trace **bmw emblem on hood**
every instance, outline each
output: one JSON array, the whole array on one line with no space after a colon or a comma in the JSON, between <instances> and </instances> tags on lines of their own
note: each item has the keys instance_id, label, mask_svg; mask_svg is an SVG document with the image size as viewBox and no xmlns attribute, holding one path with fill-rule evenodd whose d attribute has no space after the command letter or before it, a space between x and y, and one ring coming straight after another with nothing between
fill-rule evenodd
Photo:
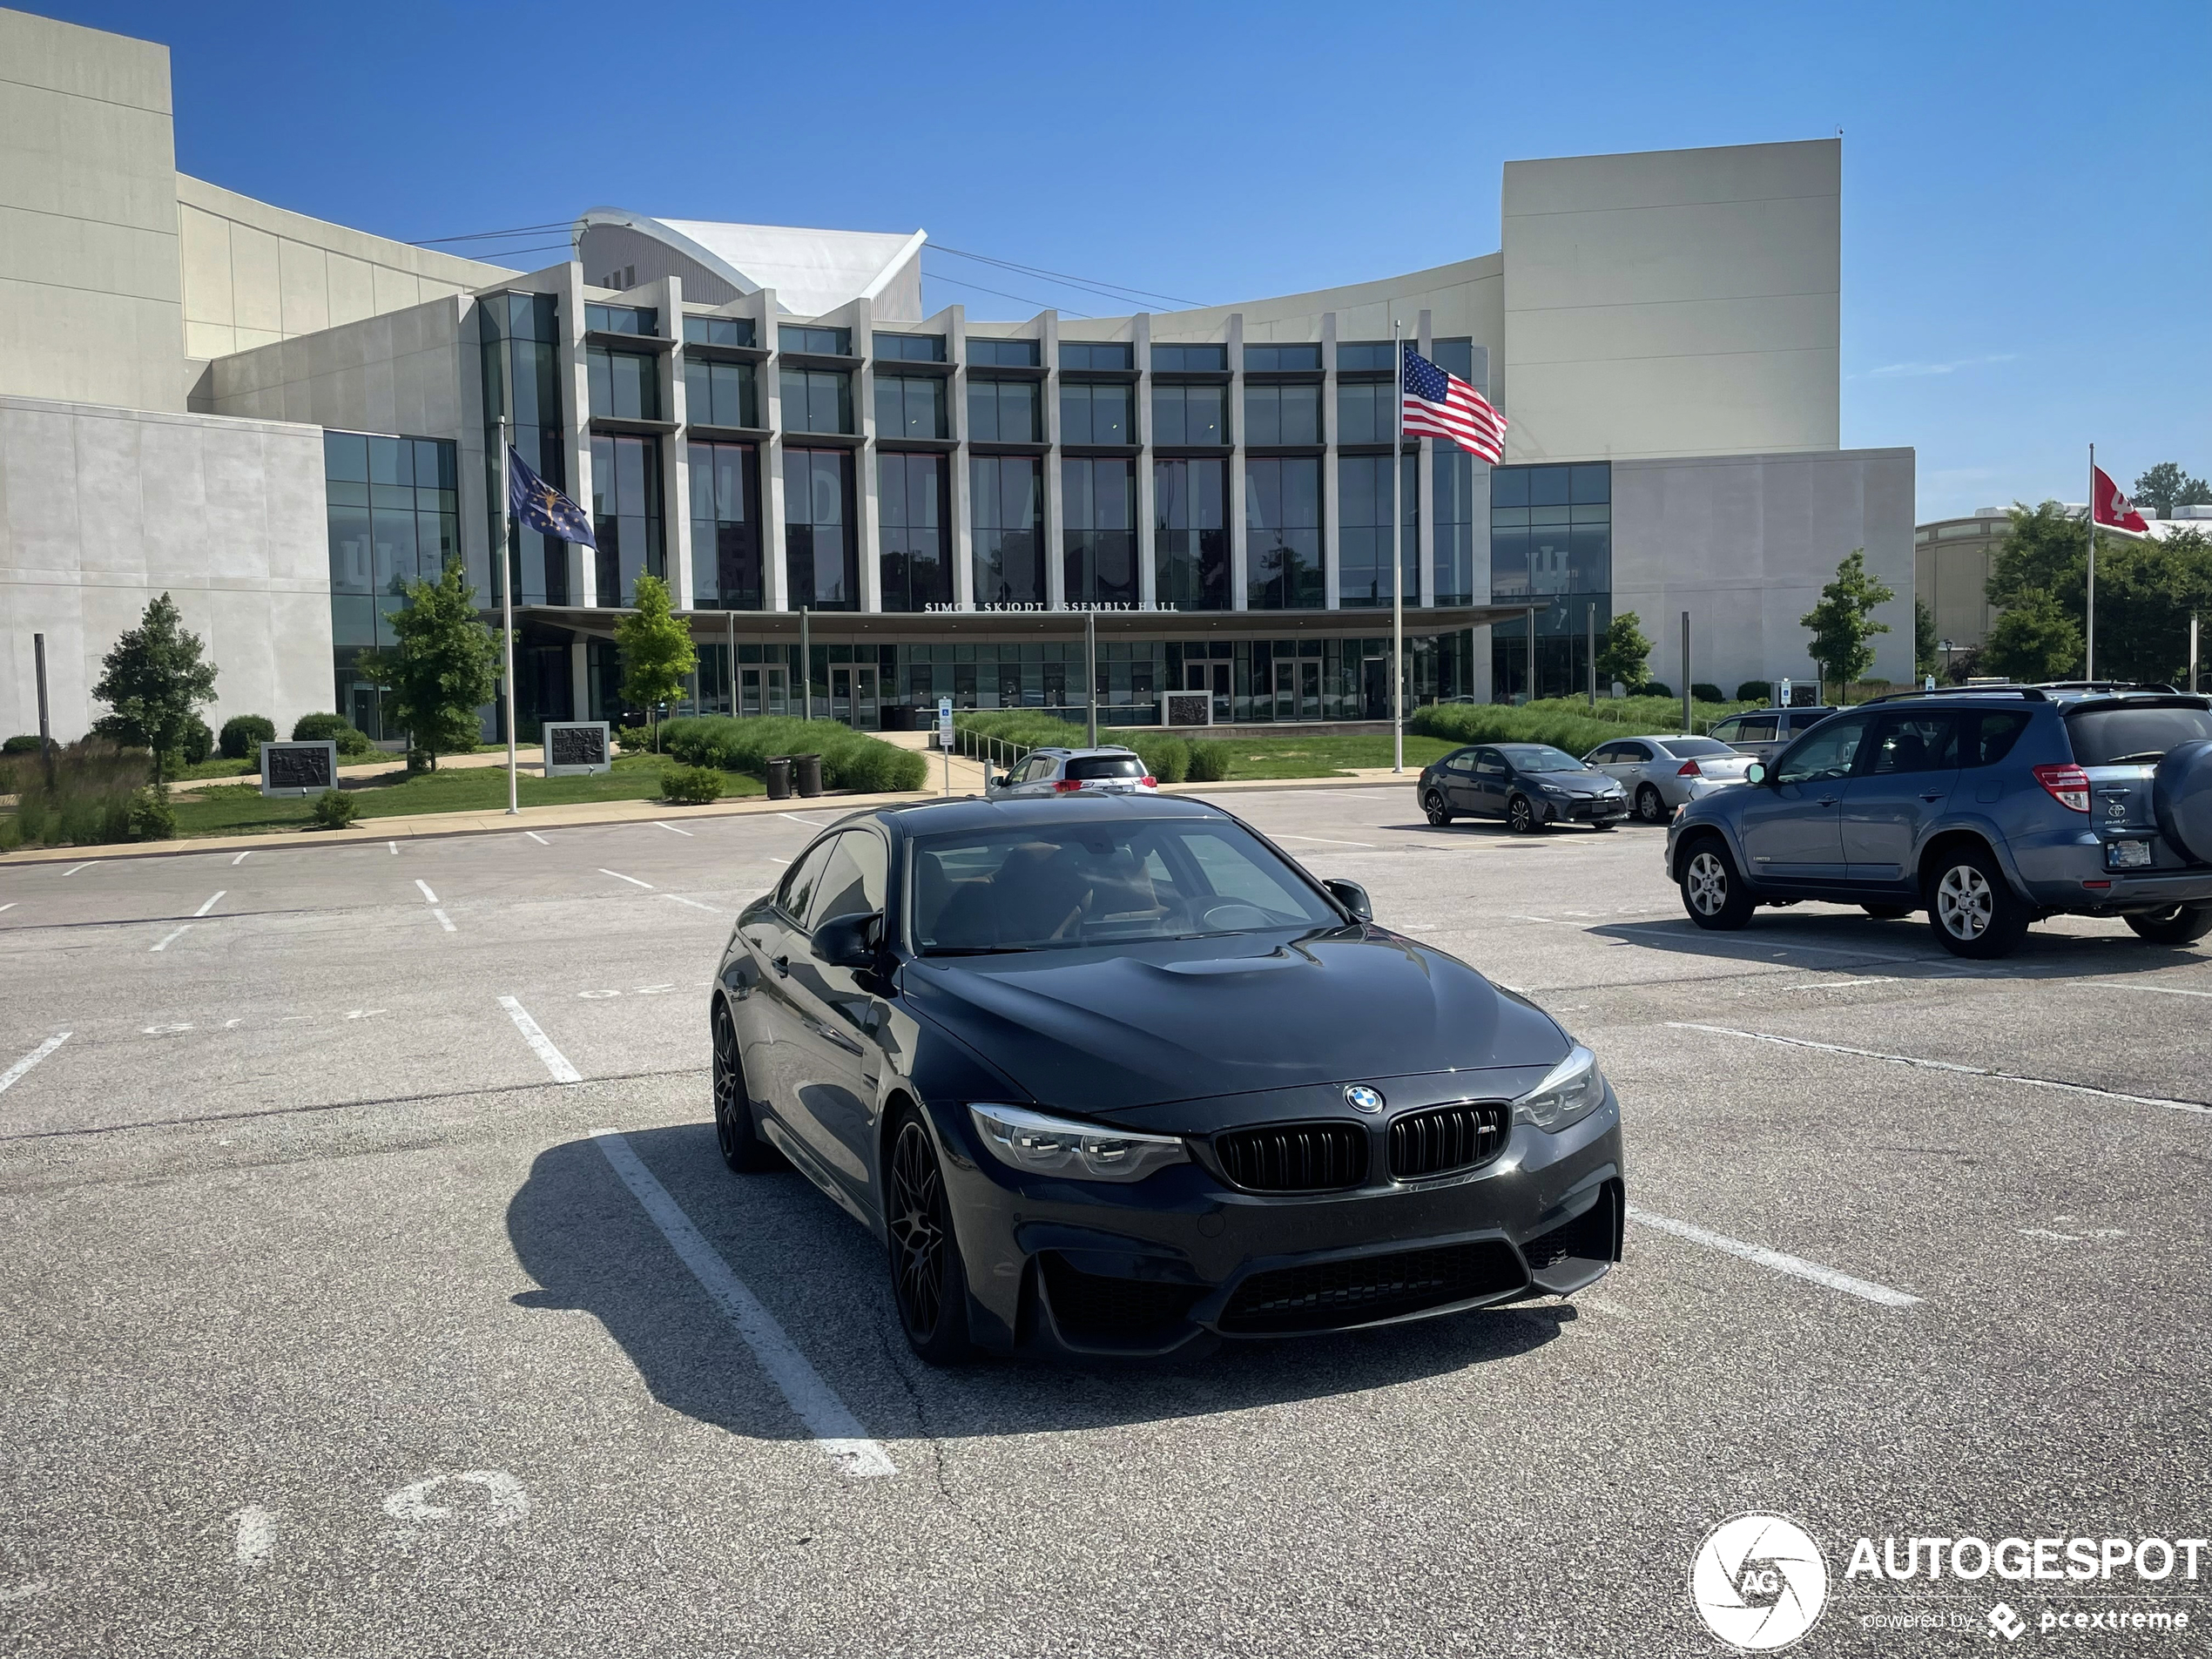
<instances>
[{"instance_id":1,"label":"bmw emblem on hood","mask_svg":"<svg viewBox=\"0 0 2212 1659\"><path fill-rule=\"evenodd\" d=\"M1382 1111L1385 1103L1383 1096L1375 1089L1364 1085L1351 1085L1345 1089L1345 1100L1354 1110L1371 1115Z\"/></svg>"}]
</instances>

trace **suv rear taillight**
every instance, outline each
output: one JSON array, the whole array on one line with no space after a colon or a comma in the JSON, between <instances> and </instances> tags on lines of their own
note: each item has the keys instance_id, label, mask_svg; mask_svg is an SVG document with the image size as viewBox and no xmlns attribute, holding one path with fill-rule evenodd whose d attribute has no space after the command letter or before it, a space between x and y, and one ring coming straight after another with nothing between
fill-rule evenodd
<instances>
[{"instance_id":1,"label":"suv rear taillight","mask_svg":"<svg viewBox=\"0 0 2212 1659\"><path fill-rule=\"evenodd\" d=\"M1054 793L1060 794L1079 792L1084 786L1081 780L1070 779L1063 779L1055 781L1052 786Z\"/></svg>"},{"instance_id":2,"label":"suv rear taillight","mask_svg":"<svg viewBox=\"0 0 2212 1659\"><path fill-rule=\"evenodd\" d=\"M2090 808L2090 781L2085 771L2076 764L2040 765L2033 768L2034 777L2051 796L2069 810L2087 814Z\"/></svg>"},{"instance_id":3,"label":"suv rear taillight","mask_svg":"<svg viewBox=\"0 0 2212 1659\"><path fill-rule=\"evenodd\" d=\"M1157 780L1154 776L1147 774L1141 780L1141 786L1150 788L1157 787Z\"/></svg>"},{"instance_id":4,"label":"suv rear taillight","mask_svg":"<svg viewBox=\"0 0 2212 1659\"><path fill-rule=\"evenodd\" d=\"M1703 775L1698 764L1695 759L1688 759L1679 767L1676 776L1681 777L1698 777Z\"/></svg>"}]
</instances>

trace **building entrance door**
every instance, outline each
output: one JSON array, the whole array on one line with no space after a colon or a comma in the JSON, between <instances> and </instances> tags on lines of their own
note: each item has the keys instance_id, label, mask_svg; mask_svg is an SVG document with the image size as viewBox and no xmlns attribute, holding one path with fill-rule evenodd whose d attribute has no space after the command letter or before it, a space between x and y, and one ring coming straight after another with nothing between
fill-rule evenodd
<instances>
[{"instance_id":1,"label":"building entrance door","mask_svg":"<svg viewBox=\"0 0 2212 1659\"><path fill-rule=\"evenodd\" d=\"M874 731L880 729L879 668L873 665L833 665L830 669L830 718L862 731Z\"/></svg>"},{"instance_id":2,"label":"building entrance door","mask_svg":"<svg viewBox=\"0 0 2212 1659\"><path fill-rule=\"evenodd\" d=\"M1190 661L1184 664L1185 689L1211 691L1214 704L1214 718L1217 723L1226 723L1231 719L1231 664L1228 662Z\"/></svg>"},{"instance_id":3,"label":"building entrance door","mask_svg":"<svg viewBox=\"0 0 2212 1659\"><path fill-rule=\"evenodd\" d=\"M1273 698L1273 718L1279 722L1297 719L1297 663L1283 659L1273 664L1274 694Z\"/></svg>"},{"instance_id":4,"label":"building entrance door","mask_svg":"<svg viewBox=\"0 0 2212 1659\"><path fill-rule=\"evenodd\" d=\"M790 712L788 668L782 665L742 666L738 671L738 713L740 717L785 716Z\"/></svg>"}]
</instances>

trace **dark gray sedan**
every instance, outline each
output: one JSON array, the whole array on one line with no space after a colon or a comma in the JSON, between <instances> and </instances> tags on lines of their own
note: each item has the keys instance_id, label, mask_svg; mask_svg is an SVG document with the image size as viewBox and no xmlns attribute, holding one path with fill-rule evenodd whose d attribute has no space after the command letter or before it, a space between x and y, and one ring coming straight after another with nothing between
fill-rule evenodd
<instances>
[{"instance_id":1,"label":"dark gray sedan","mask_svg":"<svg viewBox=\"0 0 2212 1659\"><path fill-rule=\"evenodd\" d=\"M1501 818L1515 833L1530 833L1555 823L1584 823L1608 830L1626 816L1629 800L1621 783L1559 749L1542 744L1505 743L1474 746L1453 752L1424 768L1417 783L1418 798L1430 824L1441 827L1459 817Z\"/></svg>"}]
</instances>

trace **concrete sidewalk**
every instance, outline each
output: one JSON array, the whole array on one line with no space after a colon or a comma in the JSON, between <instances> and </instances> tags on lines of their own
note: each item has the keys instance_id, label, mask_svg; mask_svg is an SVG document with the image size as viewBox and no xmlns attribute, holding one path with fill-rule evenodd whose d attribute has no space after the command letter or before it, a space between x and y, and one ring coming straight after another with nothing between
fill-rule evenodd
<instances>
[{"instance_id":1,"label":"concrete sidewalk","mask_svg":"<svg viewBox=\"0 0 2212 1659\"><path fill-rule=\"evenodd\" d=\"M934 790L872 794L833 794L776 801L753 796L702 806L678 806L649 799L524 807L516 817L496 810L395 816L368 819L344 830L283 832L111 845L23 848L0 856L0 871L28 865L316 846L658 822L682 824L701 819L776 813L796 814L824 821L847 813L887 805L917 805L944 797L941 753L931 752ZM1248 792L1412 786L1419 768L1394 776L1388 768L1373 768L1325 778L1236 780L1169 786L1162 793L1197 797L1228 796ZM982 790L981 766L954 755L952 798L980 796Z\"/></svg>"}]
</instances>

